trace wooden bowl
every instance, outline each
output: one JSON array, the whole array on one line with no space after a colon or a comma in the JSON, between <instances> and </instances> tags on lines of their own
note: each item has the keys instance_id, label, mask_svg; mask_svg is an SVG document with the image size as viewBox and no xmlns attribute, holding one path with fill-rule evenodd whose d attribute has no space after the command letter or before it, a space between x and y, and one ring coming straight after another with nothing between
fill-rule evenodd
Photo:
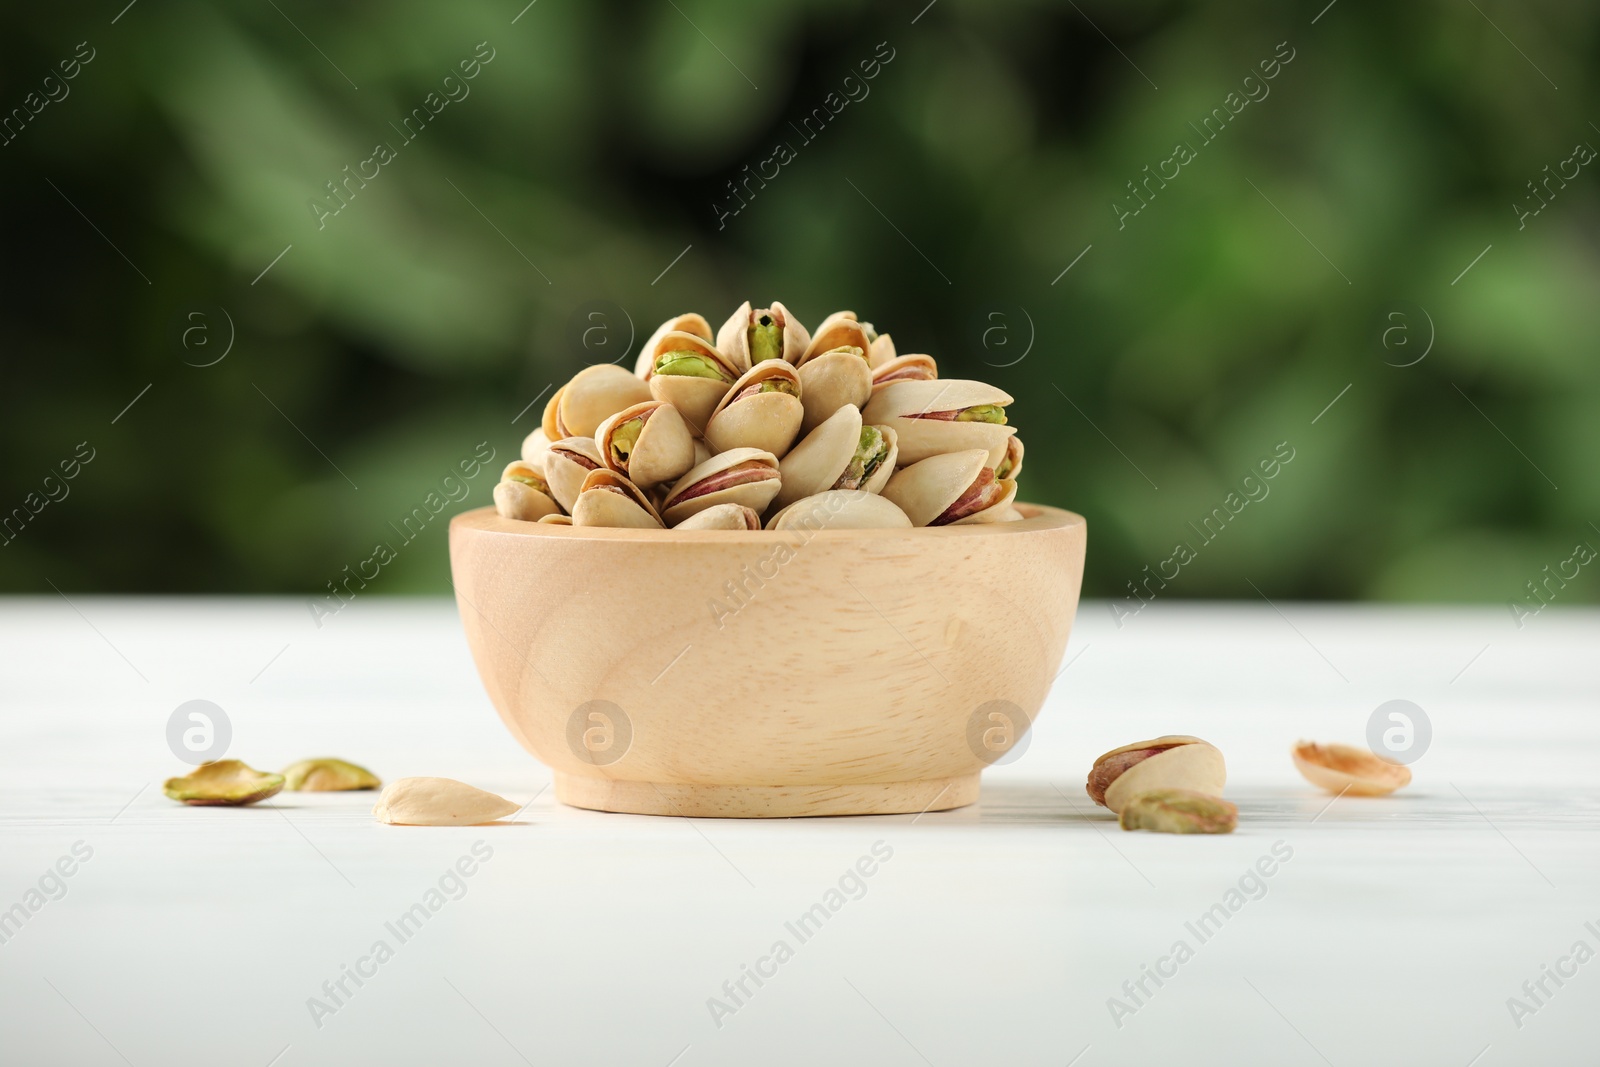
<instances>
[{"instance_id":1,"label":"wooden bowl","mask_svg":"<svg viewBox=\"0 0 1600 1067\"><path fill-rule=\"evenodd\" d=\"M774 817L905 813L959 807L978 798L980 771L1013 749L1037 714L1062 661L1079 598L1087 528L1080 515L1021 503L1022 521L929 529L784 531L647 531L562 526L506 520L487 507L456 516L449 527L454 587L470 648L490 698L513 735L553 772L557 797L574 806L615 812L716 817Z\"/></svg>"}]
</instances>

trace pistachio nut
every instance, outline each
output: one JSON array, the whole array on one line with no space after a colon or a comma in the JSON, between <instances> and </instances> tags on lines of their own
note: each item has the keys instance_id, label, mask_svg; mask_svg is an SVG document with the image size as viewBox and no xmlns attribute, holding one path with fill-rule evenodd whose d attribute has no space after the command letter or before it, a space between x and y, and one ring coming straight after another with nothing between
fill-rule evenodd
<instances>
[{"instance_id":1,"label":"pistachio nut","mask_svg":"<svg viewBox=\"0 0 1600 1067\"><path fill-rule=\"evenodd\" d=\"M516 460L507 466L499 483L494 487L493 496L498 514L504 518L522 521L535 521L558 510L555 500L551 497L543 474L521 460Z\"/></svg>"},{"instance_id":2,"label":"pistachio nut","mask_svg":"<svg viewBox=\"0 0 1600 1067\"><path fill-rule=\"evenodd\" d=\"M1220 751L1202 739L1186 735L1169 735L1124 746L1106 753L1096 759L1086 782L1086 791L1094 802L1119 813L1129 800L1140 793L1163 789L1185 789L1211 795L1221 795L1226 781L1225 765Z\"/></svg>"},{"instance_id":3,"label":"pistachio nut","mask_svg":"<svg viewBox=\"0 0 1600 1067\"><path fill-rule=\"evenodd\" d=\"M656 529L663 525L660 515L646 494L624 476L608 468L601 467L589 473L580 487L580 491L571 514L574 526Z\"/></svg>"},{"instance_id":4,"label":"pistachio nut","mask_svg":"<svg viewBox=\"0 0 1600 1067\"><path fill-rule=\"evenodd\" d=\"M591 437L571 437L552 443L546 453L544 467L550 494L564 512L571 513L584 480L590 471L605 465L598 447Z\"/></svg>"},{"instance_id":5,"label":"pistachio nut","mask_svg":"<svg viewBox=\"0 0 1600 1067\"><path fill-rule=\"evenodd\" d=\"M795 362L798 367L812 359L840 348L852 347L860 350L860 358L865 362L875 334L871 332L871 326L857 321L853 312L841 311L829 315L811 336L809 343Z\"/></svg>"},{"instance_id":6,"label":"pistachio nut","mask_svg":"<svg viewBox=\"0 0 1600 1067\"><path fill-rule=\"evenodd\" d=\"M544 464L544 456L551 442L541 427L535 429L524 438L521 446L520 453L522 460L536 469L542 469Z\"/></svg>"},{"instance_id":7,"label":"pistachio nut","mask_svg":"<svg viewBox=\"0 0 1600 1067\"><path fill-rule=\"evenodd\" d=\"M1124 830L1144 830L1169 833L1194 833L1215 834L1232 832L1237 824L1238 809L1234 804L1219 797L1188 789L1170 788L1139 793L1128 800L1119 814L1119 825Z\"/></svg>"},{"instance_id":8,"label":"pistachio nut","mask_svg":"<svg viewBox=\"0 0 1600 1067\"><path fill-rule=\"evenodd\" d=\"M283 775L257 771L239 760L229 759L203 763L186 776L170 778L164 783L163 792L171 799L195 806L242 806L252 804L277 794L286 783Z\"/></svg>"},{"instance_id":9,"label":"pistachio nut","mask_svg":"<svg viewBox=\"0 0 1600 1067\"><path fill-rule=\"evenodd\" d=\"M871 371L866 362L864 350L855 346L844 346L806 358L796 370L802 387L801 397L804 410L801 433L808 433L845 405L861 408L871 396Z\"/></svg>"},{"instance_id":10,"label":"pistachio nut","mask_svg":"<svg viewBox=\"0 0 1600 1067\"><path fill-rule=\"evenodd\" d=\"M833 489L860 489L872 493L880 492L894 471L898 453L895 432L885 427L863 425L861 412L851 404L842 407L802 439L784 458L781 465L783 485L776 498L777 507L785 507L802 498Z\"/></svg>"},{"instance_id":11,"label":"pistachio nut","mask_svg":"<svg viewBox=\"0 0 1600 1067\"><path fill-rule=\"evenodd\" d=\"M663 501L663 515L668 523L674 526L693 515L722 503L742 504L759 513L765 509L779 491L781 478L778 460L771 453L752 448L736 448L718 454L687 472L670 490Z\"/></svg>"},{"instance_id":12,"label":"pistachio nut","mask_svg":"<svg viewBox=\"0 0 1600 1067\"><path fill-rule=\"evenodd\" d=\"M1335 794L1347 793L1364 796L1386 795L1410 783L1412 776L1409 767L1384 759L1368 750L1341 744L1323 744L1301 740L1292 749L1295 766L1310 783Z\"/></svg>"},{"instance_id":13,"label":"pistachio nut","mask_svg":"<svg viewBox=\"0 0 1600 1067\"><path fill-rule=\"evenodd\" d=\"M673 332L664 335L656 343L646 375L650 396L675 406L696 437L703 437L706 424L717 405L732 387L740 372L708 341L688 333Z\"/></svg>"},{"instance_id":14,"label":"pistachio nut","mask_svg":"<svg viewBox=\"0 0 1600 1067\"><path fill-rule=\"evenodd\" d=\"M641 348L635 364L635 374L642 379L647 377L652 369L655 348L658 341L668 333L685 333L714 344L715 338L708 320L698 313L685 313L670 318L657 327Z\"/></svg>"},{"instance_id":15,"label":"pistachio nut","mask_svg":"<svg viewBox=\"0 0 1600 1067\"><path fill-rule=\"evenodd\" d=\"M435 777L411 777L397 780L384 788L373 809L373 815L378 821L390 824L431 826L476 825L494 821L518 812L518 806L499 796L454 780Z\"/></svg>"},{"instance_id":16,"label":"pistachio nut","mask_svg":"<svg viewBox=\"0 0 1600 1067\"><path fill-rule=\"evenodd\" d=\"M724 503L712 506L696 513L676 524L674 530L761 530L760 514L743 504Z\"/></svg>"},{"instance_id":17,"label":"pistachio nut","mask_svg":"<svg viewBox=\"0 0 1600 1067\"><path fill-rule=\"evenodd\" d=\"M574 524L570 515L557 512L543 516L537 521L540 524L572 526Z\"/></svg>"},{"instance_id":18,"label":"pistachio nut","mask_svg":"<svg viewBox=\"0 0 1600 1067\"><path fill-rule=\"evenodd\" d=\"M996 467L1003 459L1006 439L1016 432L1006 424L1005 405L1012 403L1012 396L983 382L957 379L922 380L898 381L887 384L873 395L862 412L867 422L892 426L899 435L902 464L914 464L932 455L973 448L985 448L989 454L987 466Z\"/></svg>"},{"instance_id":19,"label":"pistachio nut","mask_svg":"<svg viewBox=\"0 0 1600 1067\"><path fill-rule=\"evenodd\" d=\"M770 307L753 309L750 302L746 300L719 329L716 340L717 347L737 370L746 371L766 360L781 359L794 364L809 345L810 335L802 323L781 303L774 301Z\"/></svg>"},{"instance_id":20,"label":"pistachio nut","mask_svg":"<svg viewBox=\"0 0 1600 1067\"><path fill-rule=\"evenodd\" d=\"M890 335L886 333L873 337L868 354L869 366L875 369L892 361L897 358L897 351Z\"/></svg>"},{"instance_id":21,"label":"pistachio nut","mask_svg":"<svg viewBox=\"0 0 1600 1067\"><path fill-rule=\"evenodd\" d=\"M937 379L937 365L932 356L924 354L906 354L873 365L871 381L873 396L891 382L912 380L924 381Z\"/></svg>"},{"instance_id":22,"label":"pistachio nut","mask_svg":"<svg viewBox=\"0 0 1600 1067\"><path fill-rule=\"evenodd\" d=\"M1006 479L1017 480L1023 465L1024 445L1018 436L1007 437L1005 454L995 469L997 479Z\"/></svg>"},{"instance_id":23,"label":"pistachio nut","mask_svg":"<svg viewBox=\"0 0 1600 1067\"><path fill-rule=\"evenodd\" d=\"M879 494L856 489L832 489L800 499L779 510L766 525L767 530L797 530L911 528L911 522L899 508Z\"/></svg>"},{"instance_id":24,"label":"pistachio nut","mask_svg":"<svg viewBox=\"0 0 1600 1067\"><path fill-rule=\"evenodd\" d=\"M709 447L719 452L741 447L758 448L782 459L799 434L804 413L799 375L790 363L780 360L766 360L756 365L739 378L715 408L706 426L705 438Z\"/></svg>"},{"instance_id":25,"label":"pistachio nut","mask_svg":"<svg viewBox=\"0 0 1600 1067\"><path fill-rule=\"evenodd\" d=\"M915 526L964 525L1002 521L1016 494L1015 481L996 479L994 470L987 466L988 453L979 448L960 451L934 455L898 470L882 489L883 495L903 510Z\"/></svg>"},{"instance_id":26,"label":"pistachio nut","mask_svg":"<svg viewBox=\"0 0 1600 1067\"><path fill-rule=\"evenodd\" d=\"M314 758L298 761L281 771L287 790L317 792L366 790L380 788L381 781L364 767L337 758Z\"/></svg>"},{"instance_id":27,"label":"pistachio nut","mask_svg":"<svg viewBox=\"0 0 1600 1067\"><path fill-rule=\"evenodd\" d=\"M666 481L675 480L694 465L694 439L677 410L664 401L650 400L624 409L603 422L596 432L596 444L605 464L643 489Z\"/></svg>"},{"instance_id":28,"label":"pistachio nut","mask_svg":"<svg viewBox=\"0 0 1600 1067\"><path fill-rule=\"evenodd\" d=\"M542 428L548 440L554 441L569 437L592 437L595 430L602 421L619 410L651 398L650 390L639 378L612 364L599 364L583 369L552 396L544 411Z\"/></svg>"}]
</instances>

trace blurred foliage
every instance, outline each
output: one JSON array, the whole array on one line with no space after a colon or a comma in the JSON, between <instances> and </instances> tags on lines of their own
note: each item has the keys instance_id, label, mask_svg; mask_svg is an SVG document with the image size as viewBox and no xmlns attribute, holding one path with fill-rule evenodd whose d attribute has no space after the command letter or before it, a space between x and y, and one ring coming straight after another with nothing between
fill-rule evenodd
<instances>
[{"instance_id":1,"label":"blurred foliage","mask_svg":"<svg viewBox=\"0 0 1600 1067\"><path fill-rule=\"evenodd\" d=\"M387 593L448 590L443 517L406 544L392 528L485 440L505 462L537 421L548 386L686 309L719 321L743 299L782 299L810 322L849 306L953 376L986 377L1009 390L1028 453L1023 496L1086 513L1092 532L1086 592L1115 597L1186 541L1198 549L1167 594L1418 600L1512 600L1583 538L1600 547L1597 165L1552 190L1542 212L1519 223L1516 205L1581 142L1600 146L1594 85L1600 10L1587 3L1400 5L960 0L892 5L694 0L635 5L557 0L376 5L113 3L25 8L7 14L0 108L70 91L10 128L0 158L6 252L1 509L20 508L85 440L96 458L0 550L4 590L317 592L385 540L400 547L374 587ZM1281 441L1296 455L1212 544L1193 530ZM1212 143L1193 130L1283 43L1295 55ZM383 141L395 156L320 227L310 204ZM1182 140L1198 155L1119 228L1117 203ZM796 155L730 215L730 184L760 169L783 141ZM460 92L409 143L399 126L434 93ZM84 41L95 56L69 83L45 81ZM1587 567L1562 600L1595 600L1600 567ZM445 82L481 45L494 56L469 82ZM833 93L849 105L802 130ZM470 504L488 503L491 472L471 483ZM865 82L861 62L893 55Z\"/></svg>"}]
</instances>

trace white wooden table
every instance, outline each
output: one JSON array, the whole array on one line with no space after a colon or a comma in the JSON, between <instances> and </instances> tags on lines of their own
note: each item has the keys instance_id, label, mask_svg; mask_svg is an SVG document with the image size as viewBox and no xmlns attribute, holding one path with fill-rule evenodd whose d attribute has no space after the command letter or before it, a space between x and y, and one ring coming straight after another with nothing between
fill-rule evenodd
<instances>
[{"instance_id":1,"label":"white wooden table","mask_svg":"<svg viewBox=\"0 0 1600 1067\"><path fill-rule=\"evenodd\" d=\"M1084 604L1063 673L1020 761L988 771L981 804L947 814L759 823L614 816L563 808L550 797L547 774L502 729L480 688L449 602L362 599L318 629L300 601L56 599L0 601L0 903L0 1061L9 1064L640 1064L1283 1064L1594 1064L1599 1058L1600 961L1569 955L1578 941L1600 953L1600 613L1549 609L1518 631L1506 610L1156 604L1118 630L1105 604ZM231 754L269 770L308 755L344 755L390 778L427 773L462 778L530 804L513 826L395 829L370 820L371 794L285 795L251 810L191 809L164 799L159 781L181 770L165 739L173 708L195 697L216 701L232 723ZM1168 731L1201 734L1226 752L1241 827L1228 838L1124 834L1083 796L1084 772L1101 750ZM1298 736L1362 743L1371 710L1391 697L1416 701L1434 732L1411 789L1388 799L1328 799L1301 783L1286 754Z\"/></svg>"}]
</instances>

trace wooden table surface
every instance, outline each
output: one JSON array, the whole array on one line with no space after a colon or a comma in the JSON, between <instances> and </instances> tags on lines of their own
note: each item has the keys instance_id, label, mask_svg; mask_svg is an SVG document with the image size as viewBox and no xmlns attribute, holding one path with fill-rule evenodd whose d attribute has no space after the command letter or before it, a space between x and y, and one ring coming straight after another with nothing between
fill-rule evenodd
<instances>
[{"instance_id":1,"label":"wooden table surface","mask_svg":"<svg viewBox=\"0 0 1600 1067\"><path fill-rule=\"evenodd\" d=\"M546 771L514 745L483 696L450 602L365 598L318 627L302 601L104 599L0 600L0 956L0 1062L23 1064L679 1064L1438 1064L1595 1064L1600 1026L1600 612L1549 608L1518 630L1509 610L1157 603L1119 626L1104 603L1084 604L1062 674L1020 760L988 771L979 805L927 815L743 823L609 815L564 808L551 799ZM215 701L231 724L230 755L267 769L325 753L364 762L386 779L422 774L458 777L528 805L511 826L436 829L383 827L369 817L373 794L285 794L250 810L184 808L160 795L160 780L183 769L167 746L168 717L190 699ZM1096 754L1129 741L1172 732L1203 735L1225 752L1241 822L1235 835L1203 839L1124 833L1083 795L1083 777ZM1390 798L1332 800L1301 782L1287 756L1297 737L1363 743L1372 711L1391 698L1415 701L1432 726L1412 787Z\"/></svg>"}]
</instances>

